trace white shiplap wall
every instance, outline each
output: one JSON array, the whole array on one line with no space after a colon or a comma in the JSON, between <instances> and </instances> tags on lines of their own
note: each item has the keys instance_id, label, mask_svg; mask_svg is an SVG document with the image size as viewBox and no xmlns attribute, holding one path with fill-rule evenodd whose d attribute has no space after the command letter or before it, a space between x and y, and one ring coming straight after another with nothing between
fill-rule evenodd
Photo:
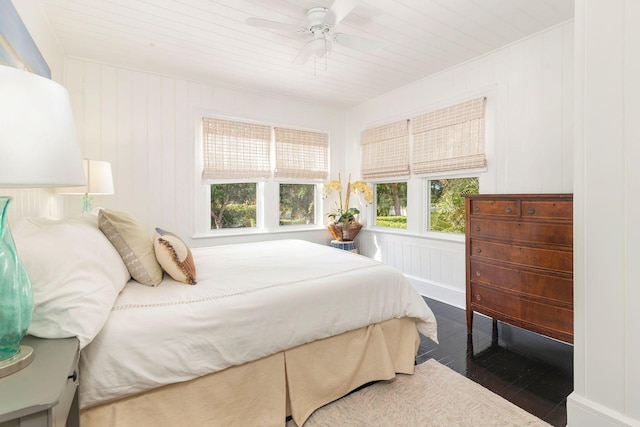
<instances>
[{"instance_id":1,"label":"white shiplap wall","mask_svg":"<svg viewBox=\"0 0 640 427\"><path fill-rule=\"evenodd\" d=\"M568 22L489 54L352 108L347 116L347 140L358 141L360 132L365 128L414 115L480 95L487 95L487 149L488 171L480 175L480 189L481 193L571 193L573 184L573 22ZM358 244L361 252L385 261L412 277L414 283L423 293L462 307L464 303L465 285L464 240L449 240L425 235L418 223L408 225L409 234L384 232L374 229L368 229L360 234ZM412 178L410 182L408 216L419 216L424 202L420 197L421 179ZM349 147L349 152L355 158L358 154L357 147ZM355 159L352 164L359 165L359 159Z\"/></svg>"},{"instance_id":2,"label":"white shiplap wall","mask_svg":"<svg viewBox=\"0 0 640 427\"><path fill-rule=\"evenodd\" d=\"M640 216L640 171L637 166L640 158L640 29L637 24L640 14L640 3L635 0L617 0L604 3L597 0L578 0L576 4L576 109L574 227L574 257L575 265L574 310L575 314L574 391L566 400L569 427L603 427L640 426L640 335L637 330L640 323L640 284L635 269L639 260Z\"/></svg>"},{"instance_id":3,"label":"white shiplap wall","mask_svg":"<svg viewBox=\"0 0 640 427\"><path fill-rule=\"evenodd\" d=\"M68 58L65 62L65 85L69 90L83 156L112 162L116 195L95 197L93 205L130 212L151 232L156 225L175 232L187 240L195 233L194 219L197 192L201 191L198 182L199 172L196 167L197 127L203 113L284 125L330 131L331 151L336 154L331 166L334 170L341 167L344 138L344 114L342 110L295 100L217 87L170 76L164 76L76 58ZM190 243L195 246L264 239L266 236L255 235L236 238L199 239ZM330 235L326 229L304 234L307 239L327 242ZM79 199L65 195L66 212L71 213L79 209ZM293 232L267 238L300 237Z\"/></svg>"}]
</instances>

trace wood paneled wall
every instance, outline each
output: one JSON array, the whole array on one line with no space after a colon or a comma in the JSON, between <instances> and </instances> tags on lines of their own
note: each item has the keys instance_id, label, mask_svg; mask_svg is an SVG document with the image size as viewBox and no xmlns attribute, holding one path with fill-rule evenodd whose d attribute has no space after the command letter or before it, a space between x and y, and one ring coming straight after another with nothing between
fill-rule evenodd
<instances>
[{"instance_id":1,"label":"wood paneled wall","mask_svg":"<svg viewBox=\"0 0 640 427\"><path fill-rule=\"evenodd\" d=\"M640 285L635 269L640 258L638 239L640 235L640 169L636 166L640 159L640 30L637 24L640 14L640 3L634 0L617 0L604 3L597 0L577 0L576 5L576 97L576 109L574 227L575 264L574 307L575 314L574 391L567 399L568 424L572 427L614 427L640 425L640 335L637 330L640 323Z\"/></svg>"},{"instance_id":2,"label":"wood paneled wall","mask_svg":"<svg viewBox=\"0 0 640 427\"><path fill-rule=\"evenodd\" d=\"M194 235L194 212L197 194L201 190L196 162L199 119L205 114L210 114L269 123L330 131L332 157L331 170L342 168L344 145L344 112L331 107L311 104L303 101L258 94L232 88L216 87L178 78L153 74L69 57L65 63L65 85L69 90L82 152L85 157L111 161L116 195L95 197L93 205L129 212L148 228L150 233L157 226L173 231L187 239ZM256 236L225 239L199 239L190 243L196 245L218 244L222 242L265 239ZM79 199L65 195L66 212L77 210ZM330 234L325 230L319 230L321 234L314 237L326 240Z\"/></svg>"},{"instance_id":3,"label":"wood paneled wall","mask_svg":"<svg viewBox=\"0 0 640 427\"><path fill-rule=\"evenodd\" d=\"M486 150L488 170L480 175L480 193L573 193L573 22L568 22L534 36L367 102L350 110L347 117L347 139L358 142L360 132L366 128L422 113L480 95L487 95L487 133ZM464 307L464 239L444 239L437 235L425 233L423 222L414 220L420 217L425 201L421 179L413 177L409 182L408 216L409 220L407 233L396 233L369 228L359 236L359 248L362 253L388 262L408 275L423 293L459 306Z\"/></svg>"}]
</instances>

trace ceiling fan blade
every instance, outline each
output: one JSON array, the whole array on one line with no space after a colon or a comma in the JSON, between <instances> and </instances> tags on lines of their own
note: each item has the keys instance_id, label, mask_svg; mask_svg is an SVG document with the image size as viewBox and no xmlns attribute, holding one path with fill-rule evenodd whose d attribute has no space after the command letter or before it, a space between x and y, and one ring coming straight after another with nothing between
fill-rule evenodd
<instances>
[{"instance_id":1,"label":"ceiling fan blade","mask_svg":"<svg viewBox=\"0 0 640 427\"><path fill-rule=\"evenodd\" d=\"M375 53L382 49L386 44L382 41L370 39L358 36L341 33L337 33L333 35L333 41L338 44L357 50L369 53Z\"/></svg>"},{"instance_id":2,"label":"ceiling fan blade","mask_svg":"<svg viewBox=\"0 0 640 427\"><path fill-rule=\"evenodd\" d=\"M293 63L297 65L302 65L306 63L314 52L315 46L314 44L315 40L310 40L312 41L307 42L303 47L298 53L294 59Z\"/></svg>"},{"instance_id":3,"label":"ceiling fan blade","mask_svg":"<svg viewBox=\"0 0 640 427\"><path fill-rule=\"evenodd\" d=\"M325 22L329 25L333 26L338 24L341 21L356 7L360 0L335 0L331 7L326 13Z\"/></svg>"},{"instance_id":4,"label":"ceiling fan blade","mask_svg":"<svg viewBox=\"0 0 640 427\"><path fill-rule=\"evenodd\" d=\"M290 32L297 32L300 28L298 25L286 23L278 22L260 18L251 17L246 19L245 23L251 26L271 29Z\"/></svg>"}]
</instances>

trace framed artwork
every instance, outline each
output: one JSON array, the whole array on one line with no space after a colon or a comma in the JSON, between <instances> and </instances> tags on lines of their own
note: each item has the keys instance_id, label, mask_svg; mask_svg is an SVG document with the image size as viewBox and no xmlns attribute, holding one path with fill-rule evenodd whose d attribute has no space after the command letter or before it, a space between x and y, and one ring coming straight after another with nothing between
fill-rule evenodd
<instances>
[{"instance_id":1,"label":"framed artwork","mask_svg":"<svg viewBox=\"0 0 640 427\"><path fill-rule=\"evenodd\" d=\"M29 71L47 78L51 78L51 71L24 24L15 8L10 0L0 0L0 64L9 66Z\"/></svg>"}]
</instances>

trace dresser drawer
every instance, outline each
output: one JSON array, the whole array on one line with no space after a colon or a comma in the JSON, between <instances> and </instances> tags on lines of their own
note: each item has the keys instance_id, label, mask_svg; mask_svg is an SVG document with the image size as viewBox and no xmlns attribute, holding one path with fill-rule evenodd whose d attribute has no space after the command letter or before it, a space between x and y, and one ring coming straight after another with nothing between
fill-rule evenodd
<instances>
[{"instance_id":1,"label":"dresser drawer","mask_svg":"<svg viewBox=\"0 0 640 427\"><path fill-rule=\"evenodd\" d=\"M472 258L471 263L471 275L470 280L475 283L480 283L490 285L494 287L511 291L518 292L531 296L543 298L556 303L571 305L573 301L573 280L571 275L548 273L544 272L540 273L522 269L521 267L517 269L506 266L501 266L483 262Z\"/></svg>"},{"instance_id":2,"label":"dresser drawer","mask_svg":"<svg viewBox=\"0 0 640 427\"><path fill-rule=\"evenodd\" d=\"M516 200L470 200L470 215L494 215L512 217L516 217L520 216L520 203Z\"/></svg>"},{"instance_id":3,"label":"dresser drawer","mask_svg":"<svg viewBox=\"0 0 640 427\"><path fill-rule=\"evenodd\" d=\"M523 200L521 205L522 213L522 217L527 218L549 218L569 220L573 220L573 205L572 201L535 201Z\"/></svg>"},{"instance_id":4,"label":"dresser drawer","mask_svg":"<svg viewBox=\"0 0 640 427\"><path fill-rule=\"evenodd\" d=\"M492 260L501 261L524 266L570 273L573 274L573 255L572 251L567 251L551 249L520 246L475 239L471 239L470 257L483 258Z\"/></svg>"},{"instance_id":5,"label":"dresser drawer","mask_svg":"<svg viewBox=\"0 0 640 427\"><path fill-rule=\"evenodd\" d=\"M566 223L553 223L518 221L496 221L484 218L477 218L471 217L470 225L470 235L473 237L481 237L522 242L552 244L556 245L573 246L573 229L572 224Z\"/></svg>"},{"instance_id":6,"label":"dresser drawer","mask_svg":"<svg viewBox=\"0 0 640 427\"><path fill-rule=\"evenodd\" d=\"M79 365L79 350L75 355L72 366L68 372L66 384L63 391L59 397L58 404L52 408L53 427L62 427L74 425L78 425L79 421L77 412L71 411L71 407L77 395L79 382L78 376L79 372L78 363Z\"/></svg>"},{"instance_id":7,"label":"dresser drawer","mask_svg":"<svg viewBox=\"0 0 640 427\"><path fill-rule=\"evenodd\" d=\"M471 304L473 309L493 315L495 313L497 318L501 318L510 323L535 330L546 329L569 335L573 335L573 312L572 308L549 304L533 299L529 299L521 295L508 293L478 284L471 284L472 299Z\"/></svg>"}]
</instances>

